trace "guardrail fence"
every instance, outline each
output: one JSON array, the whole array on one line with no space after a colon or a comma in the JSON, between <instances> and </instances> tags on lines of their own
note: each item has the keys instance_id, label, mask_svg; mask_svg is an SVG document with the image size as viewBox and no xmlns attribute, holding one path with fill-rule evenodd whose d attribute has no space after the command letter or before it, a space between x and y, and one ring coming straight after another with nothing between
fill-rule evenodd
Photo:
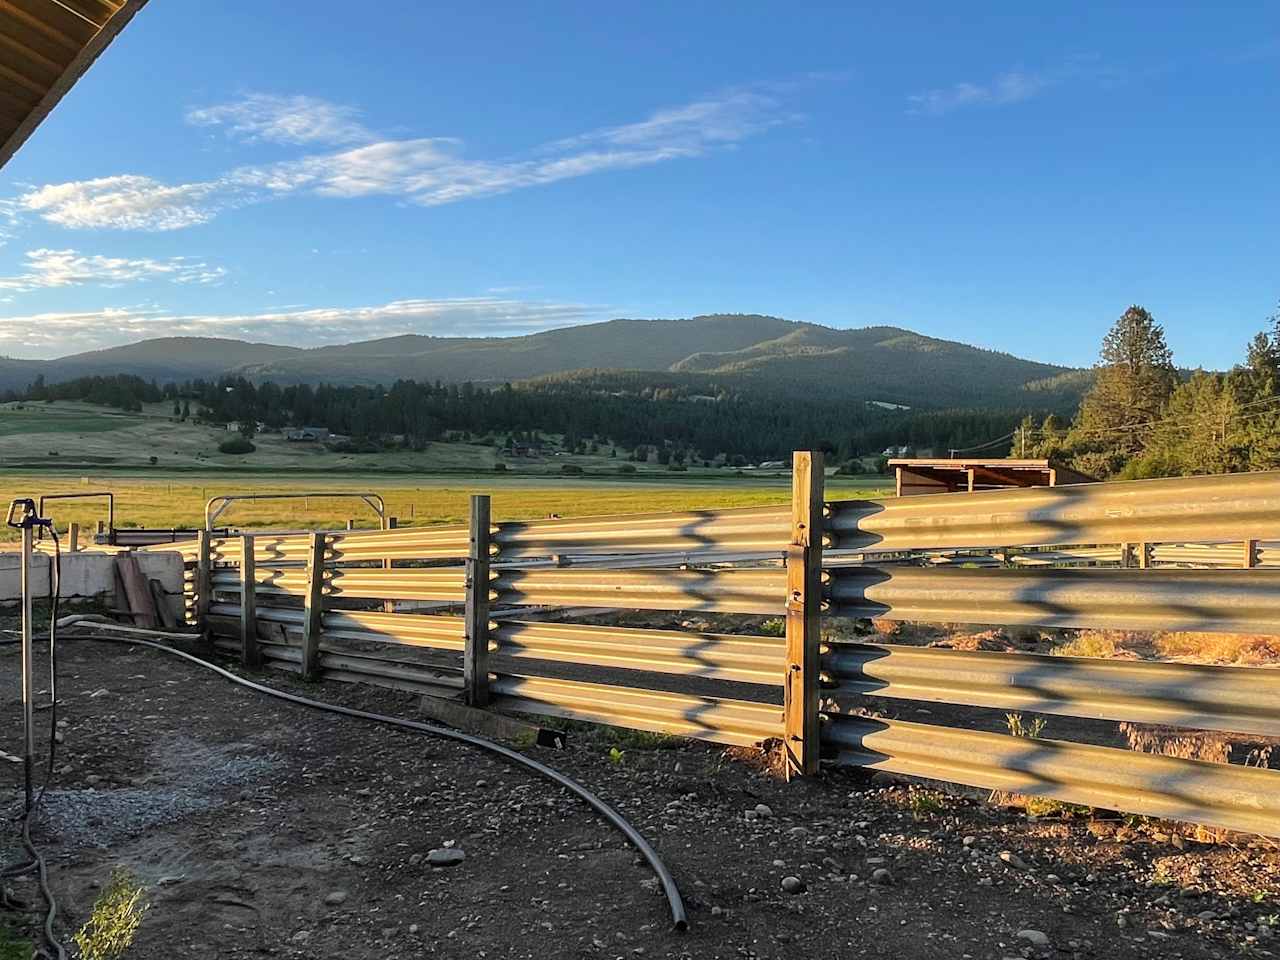
<instances>
[{"instance_id":1,"label":"guardrail fence","mask_svg":"<svg viewBox=\"0 0 1280 960\"><path fill-rule=\"evenodd\" d=\"M1280 555L1258 537L1280 531L1280 473L1090 484L879 500L825 501L821 454L796 453L791 506L530 522L490 522L488 497L474 497L469 525L200 537L179 547L190 561L191 616L222 650L311 678L356 681L464 699L475 706L564 717L742 745L780 740L792 771L812 774L821 760L1265 834L1280 835L1280 771L993 732L880 717L867 708L904 701L1223 731L1260 746L1280 739L1280 670L966 651L823 639L823 621L848 617L990 625L1280 634ZM762 615L783 620L782 637L547 621L547 607L562 621L603 610Z\"/></svg>"}]
</instances>

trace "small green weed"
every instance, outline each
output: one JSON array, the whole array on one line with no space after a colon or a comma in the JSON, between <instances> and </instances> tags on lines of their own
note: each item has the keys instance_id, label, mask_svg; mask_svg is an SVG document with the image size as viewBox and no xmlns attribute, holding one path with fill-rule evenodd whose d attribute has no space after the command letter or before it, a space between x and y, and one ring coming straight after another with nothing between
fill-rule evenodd
<instances>
[{"instance_id":1,"label":"small green weed","mask_svg":"<svg viewBox=\"0 0 1280 960\"><path fill-rule=\"evenodd\" d=\"M918 820L924 817L942 813L945 809L945 805L940 797L928 791L917 789L911 789L908 795L908 803L914 819Z\"/></svg>"},{"instance_id":2,"label":"small green weed","mask_svg":"<svg viewBox=\"0 0 1280 960\"><path fill-rule=\"evenodd\" d=\"M143 918L150 905L142 900L144 889L132 874L124 868L116 868L112 873L108 885L95 903L89 920L72 938L79 950L82 960L117 960L132 946Z\"/></svg>"},{"instance_id":3,"label":"small green weed","mask_svg":"<svg viewBox=\"0 0 1280 960\"><path fill-rule=\"evenodd\" d=\"M782 618L771 618L764 621L760 624L760 631L762 635L774 637L784 637L786 633L786 621Z\"/></svg>"},{"instance_id":4,"label":"small green weed","mask_svg":"<svg viewBox=\"0 0 1280 960\"><path fill-rule=\"evenodd\" d=\"M1038 717L1029 722L1025 722L1021 713L1008 713L1005 718L1010 735L1017 737L1032 738L1039 738L1044 730L1046 725L1044 718Z\"/></svg>"},{"instance_id":5,"label":"small green weed","mask_svg":"<svg viewBox=\"0 0 1280 960\"><path fill-rule=\"evenodd\" d=\"M0 924L0 960L32 960L34 953L34 949L31 943L14 932L6 925Z\"/></svg>"}]
</instances>

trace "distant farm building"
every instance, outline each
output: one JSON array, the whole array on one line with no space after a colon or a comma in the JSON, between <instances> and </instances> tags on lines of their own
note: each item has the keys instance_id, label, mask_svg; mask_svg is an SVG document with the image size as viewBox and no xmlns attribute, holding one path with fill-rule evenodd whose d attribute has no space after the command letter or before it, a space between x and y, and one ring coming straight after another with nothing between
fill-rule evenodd
<instances>
[{"instance_id":1,"label":"distant farm building","mask_svg":"<svg viewBox=\"0 0 1280 960\"><path fill-rule=\"evenodd\" d=\"M299 428L291 429L286 432L286 440L290 442L328 442L332 436L328 428L309 426Z\"/></svg>"},{"instance_id":2,"label":"distant farm building","mask_svg":"<svg viewBox=\"0 0 1280 960\"><path fill-rule=\"evenodd\" d=\"M904 496L1023 487L1048 486L1096 482L1093 478L1053 463L1047 459L989 459L985 460L912 458L889 460L889 466L895 468L897 496Z\"/></svg>"},{"instance_id":3,"label":"distant farm building","mask_svg":"<svg viewBox=\"0 0 1280 960\"><path fill-rule=\"evenodd\" d=\"M503 455L509 457L539 457L543 456L543 450L541 446L532 444L515 443L502 450Z\"/></svg>"}]
</instances>

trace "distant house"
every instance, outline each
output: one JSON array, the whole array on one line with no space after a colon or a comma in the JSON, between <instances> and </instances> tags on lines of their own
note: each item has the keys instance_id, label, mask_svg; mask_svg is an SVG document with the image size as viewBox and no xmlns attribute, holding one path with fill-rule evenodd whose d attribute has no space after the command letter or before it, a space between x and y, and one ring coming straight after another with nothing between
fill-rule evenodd
<instances>
[{"instance_id":1,"label":"distant house","mask_svg":"<svg viewBox=\"0 0 1280 960\"><path fill-rule=\"evenodd\" d=\"M543 456L543 449L538 445L515 443L503 449L502 453L506 456L511 457L539 457Z\"/></svg>"},{"instance_id":2,"label":"distant house","mask_svg":"<svg viewBox=\"0 0 1280 960\"><path fill-rule=\"evenodd\" d=\"M786 461L778 460L766 461L759 464L760 469L782 469L787 467L788 465Z\"/></svg>"},{"instance_id":3,"label":"distant house","mask_svg":"<svg viewBox=\"0 0 1280 960\"><path fill-rule=\"evenodd\" d=\"M290 442L328 442L331 438L331 433L327 428L311 426L306 426L299 428L291 429L286 432L286 440Z\"/></svg>"},{"instance_id":4,"label":"distant house","mask_svg":"<svg viewBox=\"0 0 1280 960\"><path fill-rule=\"evenodd\" d=\"M888 447L883 451L882 455L886 457L907 457L911 449L907 444L900 446L892 446Z\"/></svg>"}]
</instances>

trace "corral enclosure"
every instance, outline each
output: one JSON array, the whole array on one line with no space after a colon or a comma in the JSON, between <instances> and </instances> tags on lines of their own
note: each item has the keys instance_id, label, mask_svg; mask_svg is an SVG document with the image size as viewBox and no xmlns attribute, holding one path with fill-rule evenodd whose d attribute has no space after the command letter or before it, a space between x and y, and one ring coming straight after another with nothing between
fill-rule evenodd
<instances>
[{"instance_id":1,"label":"corral enclosure","mask_svg":"<svg viewBox=\"0 0 1280 960\"><path fill-rule=\"evenodd\" d=\"M311 678L359 681L465 700L492 709L559 716L738 745L778 744L792 773L814 772L821 760L1078 804L1273 835L1280 833L1280 774L1269 768L1269 746L1280 734L1279 673L1263 669L910 647L849 637L839 626L856 619L1259 635L1280 634L1279 573L1268 569L1268 540L1280 516L1280 473L1130 482L880 500L840 499L823 491L820 464L797 454L791 505L561 520L492 521L488 497L475 497L467 524L401 529L201 537L181 547L189 563L190 617L226 652ZM1228 733L1257 746L1242 762L1218 763L1045 738L992 732L960 710L946 723L893 720L868 707L886 699ZM607 611L679 611L681 617L756 617L746 633L648 628L572 620ZM767 617L786 624L781 631L758 625Z\"/></svg>"}]
</instances>

